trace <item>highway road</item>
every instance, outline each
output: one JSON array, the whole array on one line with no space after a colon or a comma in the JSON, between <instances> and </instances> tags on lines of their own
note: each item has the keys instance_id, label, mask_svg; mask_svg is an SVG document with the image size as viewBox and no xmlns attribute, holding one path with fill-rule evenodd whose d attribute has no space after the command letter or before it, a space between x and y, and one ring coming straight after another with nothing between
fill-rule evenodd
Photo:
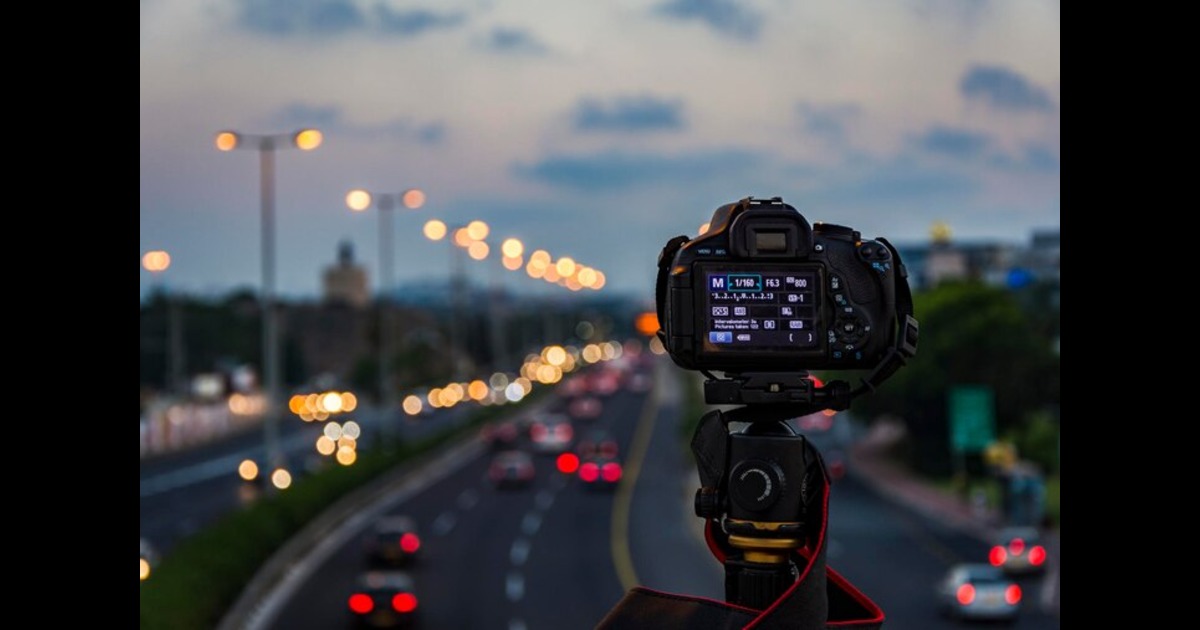
<instances>
[{"instance_id":1,"label":"highway road","mask_svg":"<svg viewBox=\"0 0 1200 630\"><path fill-rule=\"evenodd\" d=\"M140 535L151 542L160 553L166 553L175 543L232 510L237 509L256 498L263 489L241 481L236 468L245 459L252 459L261 466L266 458L262 428L255 428L196 448L142 460L140 468ZM280 443L293 475L304 475L305 467L317 464L330 465L329 458L322 458L315 450L315 443L323 428L321 423L306 423L289 412L280 421ZM465 420L465 410L461 406L420 416L420 422L411 422L397 409L395 420L404 439L414 439ZM342 422L352 419L362 426L363 436L358 440L360 448L369 448L376 438L380 413L377 409L365 409L336 419Z\"/></svg>"},{"instance_id":2,"label":"highway road","mask_svg":"<svg viewBox=\"0 0 1200 630\"><path fill-rule=\"evenodd\" d=\"M535 482L528 489L499 491L485 477L490 453L478 452L432 484L381 510L383 514L406 514L417 520L422 536L424 557L410 571L416 582L421 628L497 628L511 630L594 627L629 587L638 584L665 591L723 600L723 571L700 541L700 520L690 513L696 477L679 439L679 373L672 365L660 364L652 393L621 391L605 400L601 416L588 422L609 428L617 436L626 468L625 488L613 493L588 492L578 481L555 471L550 456L539 460ZM829 563L884 609L887 630L958 628L963 625L938 615L933 586L954 562L986 559L985 543L892 504L855 479L852 474L835 482L831 503ZM352 618L346 603L355 577L368 568L363 551L363 524L328 554L304 559L294 569L306 577L293 589L276 593L269 613L257 617L251 627L285 629L346 627ZM1041 612L1038 597L1040 577L1022 581L1026 595L1016 628L1059 628L1058 618Z\"/></svg>"}]
</instances>

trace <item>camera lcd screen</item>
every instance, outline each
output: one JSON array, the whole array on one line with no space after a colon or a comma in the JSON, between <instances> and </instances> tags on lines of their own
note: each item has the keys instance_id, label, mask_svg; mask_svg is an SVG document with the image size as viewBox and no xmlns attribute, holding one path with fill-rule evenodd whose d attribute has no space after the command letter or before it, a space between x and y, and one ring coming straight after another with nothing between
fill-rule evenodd
<instances>
[{"instance_id":1,"label":"camera lcd screen","mask_svg":"<svg viewBox=\"0 0 1200 630\"><path fill-rule=\"evenodd\" d=\"M707 290L702 305L704 350L710 352L780 351L789 352L818 350L821 344L818 315L821 275L817 266L755 266L742 267L704 267L701 272Z\"/></svg>"}]
</instances>

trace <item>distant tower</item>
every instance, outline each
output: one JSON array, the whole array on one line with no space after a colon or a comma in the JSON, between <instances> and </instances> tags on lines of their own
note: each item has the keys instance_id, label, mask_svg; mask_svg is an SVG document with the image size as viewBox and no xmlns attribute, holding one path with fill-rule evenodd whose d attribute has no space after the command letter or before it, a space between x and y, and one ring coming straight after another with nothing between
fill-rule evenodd
<instances>
[{"instance_id":1,"label":"distant tower","mask_svg":"<svg viewBox=\"0 0 1200 630\"><path fill-rule=\"evenodd\" d=\"M925 264L923 283L931 288L946 280L959 279L967 277L968 273L966 253L951 244L951 228L945 221L937 221L930 227L930 234L932 242Z\"/></svg>"},{"instance_id":2,"label":"distant tower","mask_svg":"<svg viewBox=\"0 0 1200 630\"><path fill-rule=\"evenodd\" d=\"M367 274L363 267L354 263L353 246L349 241L343 241L339 244L338 253L338 260L336 264L325 269L323 281L324 301L342 303L357 307L363 307L367 305L370 297L367 285Z\"/></svg>"}]
</instances>

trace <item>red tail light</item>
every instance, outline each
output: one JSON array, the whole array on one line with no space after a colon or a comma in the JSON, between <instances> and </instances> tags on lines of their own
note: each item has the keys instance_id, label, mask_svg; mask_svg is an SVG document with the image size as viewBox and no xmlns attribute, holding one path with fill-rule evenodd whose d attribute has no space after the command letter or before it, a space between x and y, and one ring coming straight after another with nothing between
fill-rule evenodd
<instances>
[{"instance_id":1,"label":"red tail light","mask_svg":"<svg viewBox=\"0 0 1200 630\"><path fill-rule=\"evenodd\" d=\"M1040 566L1046 559L1047 555L1043 546L1035 545L1030 549L1029 558L1030 563L1035 566Z\"/></svg>"},{"instance_id":2,"label":"red tail light","mask_svg":"<svg viewBox=\"0 0 1200 630\"><path fill-rule=\"evenodd\" d=\"M994 566L999 566L1003 564L1007 556L1007 553L1003 547L998 545L992 548L989 554L989 562Z\"/></svg>"},{"instance_id":3,"label":"red tail light","mask_svg":"<svg viewBox=\"0 0 1200 630\"><path fill-rule=\"evenodd\" d=\"M579 469L579 477L584 481L590 483L596 481L600 473L600 469L598 465L593 462L586 462Z\"/></svg>"},{"instance_id":4,"label":"red tail light","mask_svg":"<svg viewBox=\"0 0 1200 630\"><path fill-rule=\"evenodd\" d=\"M352 611L358 614L366 614L372 611L374 607L374 601L370 596L363 593L354 593L349 599L349 606Z\"/></svg>"},{"instance_id":5,"label":"red tail light","mask_svg":"<svg viewBox=\"0 0 1200 630\"><path fill-rule=\"evenodd\" d=\"M1025 542L1020 538L1016 538L1009 542L1009 552L1013 555L1020 555L1024 551L1025 547Z\"/></svg>"},{"instance_id":6,"label":"red tail light","mask_svg":"<svg viewBox=\"0 0 1200 630\"><path fill-rule=\"evenodd\" d=\"M540 441L546 436L547 430L546 426L540 423L536 423L531 428L531 438L536 441Z\"/></svg>"},{"instance_id":7,"label":"red tail light","mask_svg":"<svg viewBox=\"0 0 1200 630\"><path fill-rule=\"evenodd\" d=\"M561 473L568 474L575 473L579 466L579 457L573 453L566 452L559 455L556 461L557 468Z\"/></svg>"},{"instance_id":8,"label":"red tail light","mask_svg":"<svg viewBox=\"0 0 1200 630\"><path fill-rule=\"evenodd\" d=\"M404 613L409 613L415 610L418 605L418 600L412 593L399 593L392 598L392 606L397 612Z\"/></svg>"},{"instance_id":9,"label":"red tail light","mask_svg":"<svg viewBox=\"0 0 1200 630\"><path fill-rule=\"evenodd\" d=\"M420 541L418 536L413 533L406 533L401 536L399 544L402 551L409 554L416 552L420 546Z\"/></svg>"},{"instance_id":10,"label":"red tail light","mask_svg":"<svg viewBox=\"0 0 1200 630\"><path fill-rule=\"evenodd\" d=\"M605 482L615 482L620 480L622 473L621 466L615 462L606 462L601 468L601 476Z\"/></svg>"},{"instance_id":11,"label":"red tail light","mask_svg":"<svg viewBox=\"0 0 1200 630\"><path fill-rule=\"evenodd\" d=\"M975 589L973 585L969 584L963 584L957 589L956 598L961 605L969 605L974 601L975 595Z\"/></svg>"},{"instance_id":12,"label":"red tail light","mask_svg":"<svg viewBox=\"0 0 1200 630\"><path fill-rule=\"evenodd\" d=\"M606 441L600 444L600 452L605 457L612 458L616 457L618 448L616 442L610 441Z\"/></svg>"},{"instance_id":13,"label":"red tail light","mask_svg":"<svg viewBox=\"0 0 1200 630\"><path fill-rule=\"evenodd\" d=\"M557 425L555 429L557 438L563 441L570 441L573 436L573 429L571 425L565 423Z\"/></svg>"},{"instance_id":14,"label":"red tail light","mask_svg":"<svg viewBox=\"0 0 1200 630\"><path fill-rule=\"evenodd\" d=\"M1015 605L1020 602L1022 595L1020 587L1015 584L1010 584L1005 591L1005 601L1010 605Z\"/></svg>"}]
</instances>

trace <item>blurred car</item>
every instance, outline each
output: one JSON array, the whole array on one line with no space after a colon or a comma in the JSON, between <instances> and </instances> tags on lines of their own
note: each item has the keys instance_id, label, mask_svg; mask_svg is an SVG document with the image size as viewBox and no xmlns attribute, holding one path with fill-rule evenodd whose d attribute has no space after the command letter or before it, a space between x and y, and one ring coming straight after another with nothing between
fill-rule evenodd
<instances>
[{"instance_id":1,"label":"blurred car","mask_svg":"<svg viewBox=\"0 0 1200 630\"><path fill-rule=\"evenodd\" d=\"M937 588L939 608L943 614L965 620L986 620L1015 622L1020 609L1022 594L1020 586L1013 582L998 568L987 564L959 564L952 566Z\"/></svg>"},{"instance_id":2,"label":"blurred car","mask_svg":"<svg viewBox=\"0 0 1200 630\"><path fill-rule=\"evenodd\" d=\"M995 545L990 549L988 559L990 564L1010 575L1032 573L1044 571L1047 554L1045 547L1041 543L1040 531L1033 527L1006 527L999 532Z\"/></svg>"},{"instance_id":3,"label":"blurred car","mask_svg":"<svg viewBox=\"0 0 1200 630\"><path fill-rule=\"evenodd\" d=\"M156 548L145 538L140 538L140 579L143 581L149 578L153 570L158 567L159 558L159 554Z\"/></svg>"},{"instance_id":4,"label":"blurred car","mask_svg":"<svg viewBox=\"0 0 1200 630\"><path fill-rule=\"evenodd\" d=\"M568 412L570 416L576 419L590 420L600 416L602 409L602 405L601 400L593 396L581 396L572 400L568 405Z\"/></svg>"},{"instance_id":5,"label":"blurred car","mask_svg":"<svg viewBox=\"0 0 1200 630\"><path fill-rule=\"evenodd\" d=\"M488 470L488 477L497 488L511 488L528 486L535 478L535 468L532 459L528 453L516 450L511 450L498 453L493 458Z\"/></svg>"},{"instance_id":6,"label":"blurred car","mask_svg":"<svg viewBox=\"0 0 1200 630\"><path fill-rule=\"evenodd\" d=\"M358 576L354 589L347 600L353 623L355 627L382 628L415 628L418 620L418 600L415 593L414 582L409 574L399 571L371 571Z\"/></svg>"},{"instance_id":7,"label":"blurred car","mask_svg":"<svg viewBox=\"0 0 1200 630\"><path fill-rule=\"evenodd\" d=\"M620 463L613 457L607 457L598 455L586 459L582 459L577 474L588 490L612 490L616 488L623 475L623 469Z\"/></svg>"},{"instance_id":8,"label":"blurred car","mask_svg":"<svg viewBox=\"0 0 1200 630\"><path fill-rule=\"evenodd\" d=\"M514 420L502 422L485 424L481 431L481 437L486 445L493 450L510 450L516 447L520 438L520 428Z\"/></svg>"},{"instance_id":9,"label":"blurred car","mask_svg":"<svg viewBox=\"0 0 1200 630\"><path fill-rule=\"evenodd\" d=\"M576 451L581 461L599 456L614 460L618 455L619 447L616 438L609 432L603 429L595 429L586 432L576 443Z\"/></svg>"},{"instance_id":10,"label":"blurred car","mask_svg":"<svg viewBox=\"0 0 1200 630\"><path fill-rule=\"evenodd\" d=\"M627 386L630 391L641 393L649 391L653 386L653 378L647 373L640 371L631 372L627 379Z\"/></svg>"},{"instance_id":11,"label":"blurred car","mask_svg":"<svg viewBox=\"0 0 1200 630\"><path fill-rule=\"evenodd\" d=\"M414 563L419 557L422 542L418 533L415 520L407 516L386 516L378 519L364 541L368 560L373 566L402 566Z\"/></svg>"},{"instance_id":12,"label":"blurred car","mask_svg":"<svg viewBox=\"0 0 1200 630\"><path fill-rule=\"evenodd\" d=\"M556 413L549 413L538 416L529 427L529 434L533 450L538 453L549 454L557 454L569 449L574 436L574 430L567 416Z\"/></svg>"},{"instance_id":13,"label":"blurred car","mask_svg":"<svg viewBox=\"0 0 1200 630\"><path fill-rule=\"evenodd\" d=\"M598 396L608 396L613 394L619 389L620 383L620 373L616 371L602 368L598 368L586 374L587 391Z\"/></svg>"}]
</instances>

